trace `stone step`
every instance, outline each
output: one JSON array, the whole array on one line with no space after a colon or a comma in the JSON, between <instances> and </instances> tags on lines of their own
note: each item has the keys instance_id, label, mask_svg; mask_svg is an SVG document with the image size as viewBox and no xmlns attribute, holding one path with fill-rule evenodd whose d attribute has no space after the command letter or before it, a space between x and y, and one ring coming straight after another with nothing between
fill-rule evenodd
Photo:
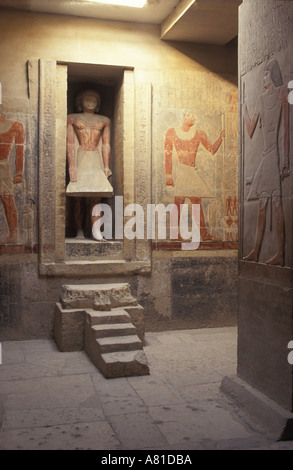
<instances>
[{"instance_id":1,"label":"stone step","mask_svg":"<svg viewBox=\"0 0 293 470\"><path fill-rule=\"evenodd\" d=\"M111 378L127 376L144 375L149 374L149 369L146 357L142 348L142 342L137 334L133 333L133 329L136 330L130 323L115 325L98 325L90 326L87 322L85 325L85 350L89 357L95 365L101 372L105 378ZM125 349L133 348L137 342L137 348L133 350L129 350L125 351ZM118 351L108 351L112 347L117 347ZM127 333L130 325L131 333ZM121 335L121 326L123 331L124 335ZM120 328L120 333L117 333L117 328ZM96 337L97 332L102 336ZM114 333L116 327L116 335Z\"/></svg>"},{"instance_id":2,"label":"stone step","mask_svg":"<svg viewBox=\"0 0 293 470\"><path fill-rule=\"evenodd\" d=\"M86 320L91 326L100 324L125 323L130 323L131 319L130 315L123 309L114 309L110 311L98 311L91 309L86 310Z\"/></svg>"},{"instance_id":3,"label":"stone step","mask_svg":"<svg viewBox=\"0 0 293 470\"><path fill-rule=\"evenodd\" d=\"M101 357L102 361L100 369L106 378L123 377L132 376L149 375L150 372L146 356L143 350L135 350L133 351L115 352L102 354Z\"/></svg>"},{"instance_id":4,"label":"stone step","mask_svg":"<svg viewBox=\"0 0 293 470\"><path fill-rule=\"evenodd\" d=\"M124 323L116 324L112 323L114 324L108 324L94 325L90 328L94 331L95 338L113 337L122 336L136 335L136 330L135 326L131 323Z\"/></svg>"},{"instance_id":5,"label":"stone step","mask_svg":"<svg viewBox=\"0 0 293 470\"><path fill-rule=\"evenodd\" d=\"M113 337L97 338L96 341L100 348L102 354L105 353L116 352L121 351L119 352L125 351L138 350L143 349L142 342L137 335L133 335L129 336L123 336Z\"/></svg>"},{"instance_id":6,"label":"stone step","mask_svg":"<svg viewBox=\"0 0 293 470\"><path fill-rule=\"evenodd\" d=\"M55 317L55 336L64 350L69 347L77 347L85 350L91 360L106 378L114 378L130 376L145 375L150 373L146 356L143 350L144 332L144 311L137 301L131 294L129 283L110 284L63 285L60 297L61 303L57 303Z\"/></svg>"}]
</instances>

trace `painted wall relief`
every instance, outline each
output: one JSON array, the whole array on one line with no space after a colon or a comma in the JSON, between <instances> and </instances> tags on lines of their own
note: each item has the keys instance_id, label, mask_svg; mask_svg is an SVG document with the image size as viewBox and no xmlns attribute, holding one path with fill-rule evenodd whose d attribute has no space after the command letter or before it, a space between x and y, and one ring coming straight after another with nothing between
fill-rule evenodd
<instances>
[{"instance_id":1,"label":"painted wall relief","mask_svg":"<svg viewBox=\"0 0 293 470\"><path fill-rule=\"evenodd\" d=\"M154 204L163 203L166 207L170 204L179 205L183 203L189 205L189 230L191 230L191 204L198 203L201 207L201 241L198 250L238 249L238 171L239 159L238 98L237 77L229 76L224 78L206 71L178 70L175 76L166 72L153 80L153 108L152 112L153 126L152 200ZM182 240L173 240L171 236L167 236L167 240L161 240L158 236L152 244L153 250L181 250Z\"/></svg>"},{"instance_id":2,"label":"painted wall relief","mask_svg":"<svg viewBox=\"0 0 293 470\"><path fill-rule=\"evenodd\" d=\"M243 107L243 116L246 132L252 140L258 123L263 137L263 149L260 148L261 160L255 174L246 178L246 183L250 188L247 199L249 201L258 200L258 211L254 245L252 250L245 256L243 260L258 262L265 234L267 215L269 219L269 227L270 231L274 230L276 238L276 252L265 262L270 265L284 265L285 243L284 216L282 204L282 180L289 176L289 115L288 92L284 86L281 71L277 60L271 59L267 64L264 72L263 81L265 92L260 94L256 103L253 115L251 119L246 103ZM280 146L280 134L283 141Z\"/></svg>"},{"instance_id":3,"label":"painted wall relief","mask_svg":"<svg viewBox=\"0 0 293 470\"><path fill-rule=\"evenodd\" d=\"M75 222L77 234L76 238L84 238L85 234L84 229L85 215L85 211L88 210L91 217L92 233L93 238L99 241L103 239L97 223L96 225L97 217L92 212L95 205L100 203L102 197L111 197L113 194L113 189L108 179L112 174L109 167L111 150L110 145L110 120L106 117L95 113L99 111L101 99L99 94L93 90L85 90L77 96L77 107L80 112L75 114L69 114L67 124L67 155L70 180L66 190L66 195L75 198ZM86 204L84 205L84 199L86 199Z\"/></svg>"},{"instance_id":4,"label":"painted wall relief","mask_svg":"<svg viewBox=\"0 0 293 470\"><path fill-rule=\"evenodd\" d=\"M21 122L9 120L0 112L0 196L4 211L5 220L9 233L0 239L0 244L17 243L19 240L19 221L18 212L15 201L15 187L23 182L24 158L24 148L25 136L24 127ZM15 149L15 157L12 162L12 152L13 146ZM4 227L1 228L6 231ZM12 167L14 171L12 173Z\"/></svg>"},{"instance_id":5,"label":"painted wall relief","mask_svg":"<svg viewBox=\"0 0 293 470\"><path fill-rule=\"evenodd\" d=\"M215 155L219 148L225 136L225 131L222 129L215 141L212 144L204 131L194 127L195 119L193 113L186 113L183 118L182 126L179 128L171 128L166 132L164 148L165 152L165 163L166 185L174 187L174 203L177 207L180 218L180 205L185 203L186 198L190 199L191 204L198 204L201 206L200 213L200 235L202 241L214 241L218 239L207 231L204 214L201 202L202 198L212 198L213 194L207 184L199 175L197 171L196 160L199 144L203 145L210 154ZM176 151L178 159L177 176L174 181L172 170L172 161L173 151Z\"/></svg>"},{"instance_id":6,"label":"painted wall relief","mask_svg":"<svg viewBox=\"0 0 293 470\"><path fill-rule=\"evenodd\" d=\"M200 118L197 111L180 111L181 121L180 125L171 126L164 132L164 170L166 194L169 201L174 203L177 207L180 216L180 204L200 204L200 249L214 249L237 248L238 237L238 90L228 93L222 107L222 111L213 116Z\"/></svg>"}]
</instances>

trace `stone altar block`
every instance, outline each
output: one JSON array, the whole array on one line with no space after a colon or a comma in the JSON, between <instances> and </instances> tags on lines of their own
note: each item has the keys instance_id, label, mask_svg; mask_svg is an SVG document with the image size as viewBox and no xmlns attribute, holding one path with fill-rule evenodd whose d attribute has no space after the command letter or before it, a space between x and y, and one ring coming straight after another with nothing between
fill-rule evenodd
<instances>
[{"instance_id":1,"label":"stone altar block","mask_svg":"<svg viewBox=\"0 0 293 470\"><path fill-rule=\"evenodd\" d=\"M63 285L60 297L55 309L54 338L61 352L85 350L92 361L100 370L106 378L149 374L149 367L143 348L145 331L144 324L144 310L130 292L130 287L128 283L111 284Z\"/></svg>"}]
</instances>

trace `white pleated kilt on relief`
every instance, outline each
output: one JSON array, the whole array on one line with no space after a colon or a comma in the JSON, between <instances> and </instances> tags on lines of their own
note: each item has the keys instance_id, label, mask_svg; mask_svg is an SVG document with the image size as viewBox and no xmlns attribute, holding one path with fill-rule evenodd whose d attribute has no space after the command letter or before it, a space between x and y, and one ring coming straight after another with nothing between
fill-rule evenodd
<instances>
[{"instance_id":1,"label":"white pleated kilt on relief","mask_svg":"<svg viewBox=\"0 0 293 470\"><path fill-rule=\"evenodd\" d=\"M197 197L206 198L210 198L214 197L214 195L203 180L199 175L197 169L188 165L178 163L177 177L174 188L174 196Z\"/></svg>"}]
</instances>

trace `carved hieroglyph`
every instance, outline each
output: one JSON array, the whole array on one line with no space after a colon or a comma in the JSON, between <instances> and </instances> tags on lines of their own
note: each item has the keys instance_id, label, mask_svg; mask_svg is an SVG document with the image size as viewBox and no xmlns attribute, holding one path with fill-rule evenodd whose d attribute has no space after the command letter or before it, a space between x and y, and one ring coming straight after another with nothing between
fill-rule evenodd
<instances>
[{"instance_id":1,"label":"carved hieroglyph","mask_svg":"<svg viewBox=\"0 0 293 470\"><path fill-rule=\"evenodd\" d=\"M24 127L22 123L17 121L13 121L6 119L4 115L0 114L0 195L4 210L9 231L9 235L1 239L0 243L14 243L18 241L18 212L15 204L14 191L14 185L22 182L23 180L24 143L25 138ZM15 166L15 174L12 178L10 162L10 157L13 144L15 144L16 151Z\"/></svg>"},{"instance_id":2,"label":"carved hieroglyph","mask_svg":"<svg viewBox=\"0 0 293 470\"><path fill-rule=\"evenodd\" d=\"M269 59L273 55L285 50L290 43L290 35L292 28L290 13L292 6L292 2L287 0L283 1L279 0L254 0L253 2L249 2L249 6L246 10L242 8L242 17L245 22L245 28L240 28L239 35L239 44L241 45L240 64L239 71L242 76L261 64L265 58Z\"/></svg>"},{"instance_id":3,"label":"carved hieroglyph","mask_svg":"<svg viewBox=\"0 0 293 470\"><path fill-rule=\"evenodd\" d=\"M247 134L252 139L258 123L263 134L263 148L260 162L255 174L247 177L246 184L251 186L247 197L248 201L259 199L257 223L254 246L251 252L243 258L247 261L258 261L265 232L267 213L270 217L270 229L274 228L276 236L277 248L275 254L267 260L267 264L278 265L284 265L284 251L285 247L284 218L282 203L282 180L289 176L289 129L288 120L289 114L288 93L286 88L283 84L282 74L277 59L271 59L265 66L263 82L265 92L260 94L255 106L253 117L251 119L246 103L243 108L243 117ZM280 123L282 124L282 145L280 150L279 145Z\"/></svg>"}]
</instances>

